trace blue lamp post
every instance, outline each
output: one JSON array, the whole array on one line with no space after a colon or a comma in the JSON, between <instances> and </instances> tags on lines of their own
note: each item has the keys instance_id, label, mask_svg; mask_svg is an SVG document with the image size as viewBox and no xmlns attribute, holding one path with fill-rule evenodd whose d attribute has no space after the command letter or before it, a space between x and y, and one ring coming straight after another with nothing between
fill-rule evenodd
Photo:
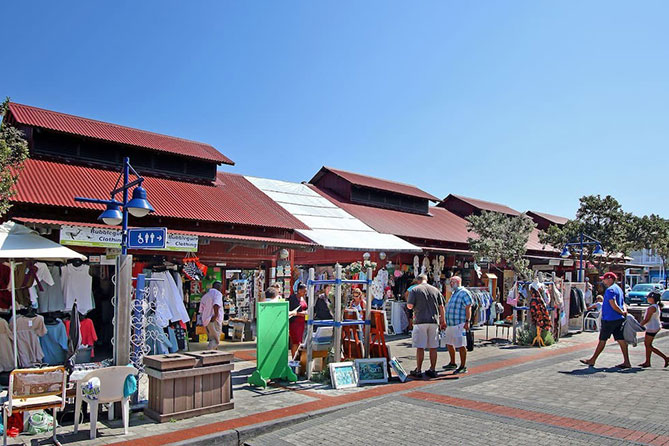
<instances>
[{"instance_id":1,"label":"blue lamp post","mask_svg":"<svg viewBox=\"0 0 669 446\"><path fill-rule=\"evenodd\" d=\"M593 253L593 255L600 256L605 254L601 246L601 243L592 237L588 235L581 232L578 241L566 243L563 248L561 255L561 257L566 258L570 256L571 254L569 247L574 246L579 246L578 250L580 254L579 273L578 280L579 282L583 281L583 252L585 246L595 246Z\"/></svg>"},{"instance_id":2,"label":"blue lamp post","mask_svg":"<svg viewBox=\"0 0 669 446\"><path fill-rule=\"evenodd\" d=\"M116 268L115 294L116 298L114 321L114 360L117 365L127 365L130 361L130 333L136 325L131 324L130 312L132 277L131 271L132 265L132 256L127 255L128 247L128 214L138 217L142 217L155 210L148 201L146 191L142 186L144 179L134 169L130 164L129 158L125 157L123 161L123 168L114 188L111 192L109 200L79 197L75 197L74 201L106 205L106 210L97 218L108 225L122 225L121 254L117 259ZM129 190L134 187L132 197L129 201ZM132 172L137 179L130 181L129 177ZM121 201L116 199L117 194L121 194Z\"/></svg>"},{"instance_id":3,"label":"blue lamp post","mask_svg":"<svg viewBox=\"0 0 669 446\"><path fill-rule=\"evenodd\" d=\"M122 225L122 236L121 247L122 255L127 255L128 213L136 217L143 217L154 210L148 201L146 190L141 186L144 180L134 169L130 164L128 157L124 157L123 170L116 184L115 188L110 194L111 198L107 200L79 197L75 197L75 201L99 204L105 204L108 208L97 218L108 225ZM134 186L138 186L133 190L132 199L128 201L129 191ZM137 177L134 181L129 181L131 171ZM119 201L115 198L118 193L122 193L122 201ZM123 184L118 186L122 178Z\"/></svg>"}]
</instances>

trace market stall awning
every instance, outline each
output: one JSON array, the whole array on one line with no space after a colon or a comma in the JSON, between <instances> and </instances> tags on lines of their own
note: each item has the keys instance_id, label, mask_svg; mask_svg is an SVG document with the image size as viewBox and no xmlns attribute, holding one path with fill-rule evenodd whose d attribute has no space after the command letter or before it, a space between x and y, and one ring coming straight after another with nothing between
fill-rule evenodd
<instances>
[{"instance_id":1,"label":"market stall awning","mask_svg":"<svg viewBox=\"0 0 669 446\"><path fill-rule=\"evenodd\" d=\"M288 239L280 239L268 237L250 236L244 235L206 232L190 231L174 229L168 229L168 234L176 234L195 237L225 241L227 242L260 246L273 246L297 249L313 249L316 245L310 242ZM61 227L80 227L97 228L120 231L121 226L110 226L98 223L78 222L72 222L57 220L29 218L27 217L16 217L13 219L25 224ZM184 249L184 251L188 251L192 249Z\"/></svg>"},{"instance_id":2,"label":"market stall awning","mask_svg":"<svg viewBox=\"0 0 669 446\"><path fill-rule=\"evenodd\" d=\"M86 257L68 248L48 239L42 237L33 230L19 224L12 222L6 222L0 226L0 258L20 260L25 259L32 259L46 261L59 261L63 262L69 259L75 259L86 260Z\"/></svg>"},{"instance_id":3,"label":"market stall awning","mask_svg":"<svg viewBox=\"0 0 669 446\"><path fill-rule=\"evenodd\" d=\"M356 250L398 252L421 252L420 248L394 235L377 231L321 195L305 184L252 177L244 177L250 182L310 229L296 228L296 232L323 248L337 250Z\"/></svg>"},{"instance_id":4,"label":"market stall awning","mask_svg":"<svg viewBox=\"0 0 669 446\"><path fill-rule=\"evenodd\" d=\"M359 231L351 231L320 229L313 230L297 230L297 232L315 243L325 249L367 251L408 252L421 252L421 249L393 235L367 231L361 234Z\"/></svg>"}]
</instances>

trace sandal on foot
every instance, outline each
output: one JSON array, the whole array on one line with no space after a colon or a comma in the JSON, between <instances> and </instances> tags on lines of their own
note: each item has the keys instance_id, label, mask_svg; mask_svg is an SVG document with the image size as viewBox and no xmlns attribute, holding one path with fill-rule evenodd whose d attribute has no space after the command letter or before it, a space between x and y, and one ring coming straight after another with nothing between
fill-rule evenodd
<instances>
[{"instance_id":1,"label":"sandal on foot","mask_svg":"<svg viewBox=\"0 0 669 446\"><path fill-rule=\"evenodd\" d=\"M651 364L643 363L641 364L638 365L638 366L643 368L647 368L651 367Z\"/></svg>"},{"instance_id":2,"label":"sandal on foot","mask_svg":"<svg viewBox=\"0 0 669 446\"><path fill-rule=\"evenodd\" d=\"M630 369L631 367L631 365L627 365L623 363L624 364L619 364L615 366L616 368L625 369Z\"/></svg>"},{"instance_id":3,"label":"sandal on foot","mask_svg":"<svg viewBox=\"0 0 669 446\"><path fill-rule=\"evenodd\" d=\"M587 360L580 360L581 363L585 365L588 365L590 367L595 367L593 366L595 365Z\"/></svg>"}]
</instances>

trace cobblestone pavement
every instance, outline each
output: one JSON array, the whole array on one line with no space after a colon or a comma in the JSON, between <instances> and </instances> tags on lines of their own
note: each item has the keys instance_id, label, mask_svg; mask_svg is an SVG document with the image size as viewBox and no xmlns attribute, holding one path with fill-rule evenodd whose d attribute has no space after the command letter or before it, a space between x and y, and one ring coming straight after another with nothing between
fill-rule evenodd
<instances>
[{"instance_id":1,"label":"cobblestone pavement","mask_svg":"<svg viewBox=\"0 0 669 446\"><path fill-rule=\"evenodd\" d=\"M609 369L588 369L576 360L588 356L593 348L597 333L585 333L562 339L558 344L543 349L518 347L507 344L481 343L470 356L469 375L455 379L446 375L435 381L413 381L341 390L303 381L295 384L282 384L262 390L246 385L246 378L254 369L254 351L246 349L235 353L237 358L233 380L235 409L171 423L158 424L138 413L131 415L130 434L123 437L120 419L108 422L103 415L98 423L98 439L88 441L88 424L84 422L78 435L73 435L71 423L59 428L61 443L86 445L123 444L150 446L179 442L186 445L200 437L200 444L238 444L260 434L259 427L269 431L290 423L289 433L295 435L308 428L310 423L337 427L342 432L350 432L346 421L338 421L352 411L368 413L391 411L393 416L370 416L370 423L360 418L364 425L373 426L369 439L386 438L384 430L396 422L407 422L407 407L421 414L410 437L419 438L424 433L427 439L431 435L430 424L422 421L439 416L452 420L458 413L468 421L460 429L446 427L461 425L450 422L440 428L441 440L432 444L455 444L443 435L444 430L456 436L488 426L490 432L480 440L488 444L494 439L503 445L515 441L507 435L518 427L518 442L527 444L527 431L539 426L534 434L538 440L583 444L611 444L631 435L642 436L648 432L667 436L659 411L648 416L627 408L616 415L599 403L598 393L609 397L618 405L636 405L647 408L653 405L643 400L643 388L648 384L659 402L667 394L657 380L669 376L669 369L655 369L616 373ZM400 359L408 371L415 366L415 352L406 336L388 341L392 354ZM573 419L597 421L604 424L576 434L564 426ZM605 367L619 362L617 346L609 346L597 367ZM534 417L543 414L570 418L555 425L533 421ZM22 436L10 440L10 444L36 444L41 437ZM616 426L622 430L602 443L601 433L592 432ZM634 363L641 363L643 348L632 349ZM659 338L656 343L664 350L669 350L669 338ZM501 418L495 410L507 413L518 412L515 417ZM250 440L252 444L268 444L263 436ZM439 366L447 363L447 353L440 351ZM478 405L492 403L498 405L483 411ZM627 397L612 390L620 387ZM532 416L524 416L520 410L530 411ZM272 438L284 431L279 429ZM407 444L399 439L396 444Z\"/></svg>"},{"instance_id":2,"label":"cobblestone pavement","mask_svg":"<svg viewBox=\"0 0 669 446\"><path fill-rule=\"evenodd\" d=\"M618 345L610 345L601 356L596 368L585 367L577 360L589 357L590 349L548 356L514 366L477 373L454 380L443 381L423 387L419 391L405 392L350 406L344 409L257 437L246 443L252 446L270 445L351 444L418 444L453 445L553 443L586 445L635 444L669 444L669 424L667 420L669 368L662 368L662 360L654 357L654 367L647 369L635 368L627 370L617 369L613 366L621 361ZM643 362L643 346L630 349L633 365ZM669 351L669 337L657 339L656 344L662 351Z\"/></svg>"}]
</instances>

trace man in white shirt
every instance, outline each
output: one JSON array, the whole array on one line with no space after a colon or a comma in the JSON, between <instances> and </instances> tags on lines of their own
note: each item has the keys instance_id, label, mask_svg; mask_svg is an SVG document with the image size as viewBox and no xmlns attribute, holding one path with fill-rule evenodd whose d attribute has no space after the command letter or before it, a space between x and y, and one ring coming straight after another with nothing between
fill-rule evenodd
<instances>
[{"instance_id":1,"label":"man in white shirt","mask_svg":"<svg viewBox=\"0 0 669 446\"><path fill-rule=\"evenodd\" d=\"M223 306L222 283L217 281L212 284L212 288L206 293L202 297L200 302L199 311L202 319L202 323L206 328L208 339L208 348L214 350L218 348L222 332L223 312L222 308Z\"/></svg>"}]
</instances>

